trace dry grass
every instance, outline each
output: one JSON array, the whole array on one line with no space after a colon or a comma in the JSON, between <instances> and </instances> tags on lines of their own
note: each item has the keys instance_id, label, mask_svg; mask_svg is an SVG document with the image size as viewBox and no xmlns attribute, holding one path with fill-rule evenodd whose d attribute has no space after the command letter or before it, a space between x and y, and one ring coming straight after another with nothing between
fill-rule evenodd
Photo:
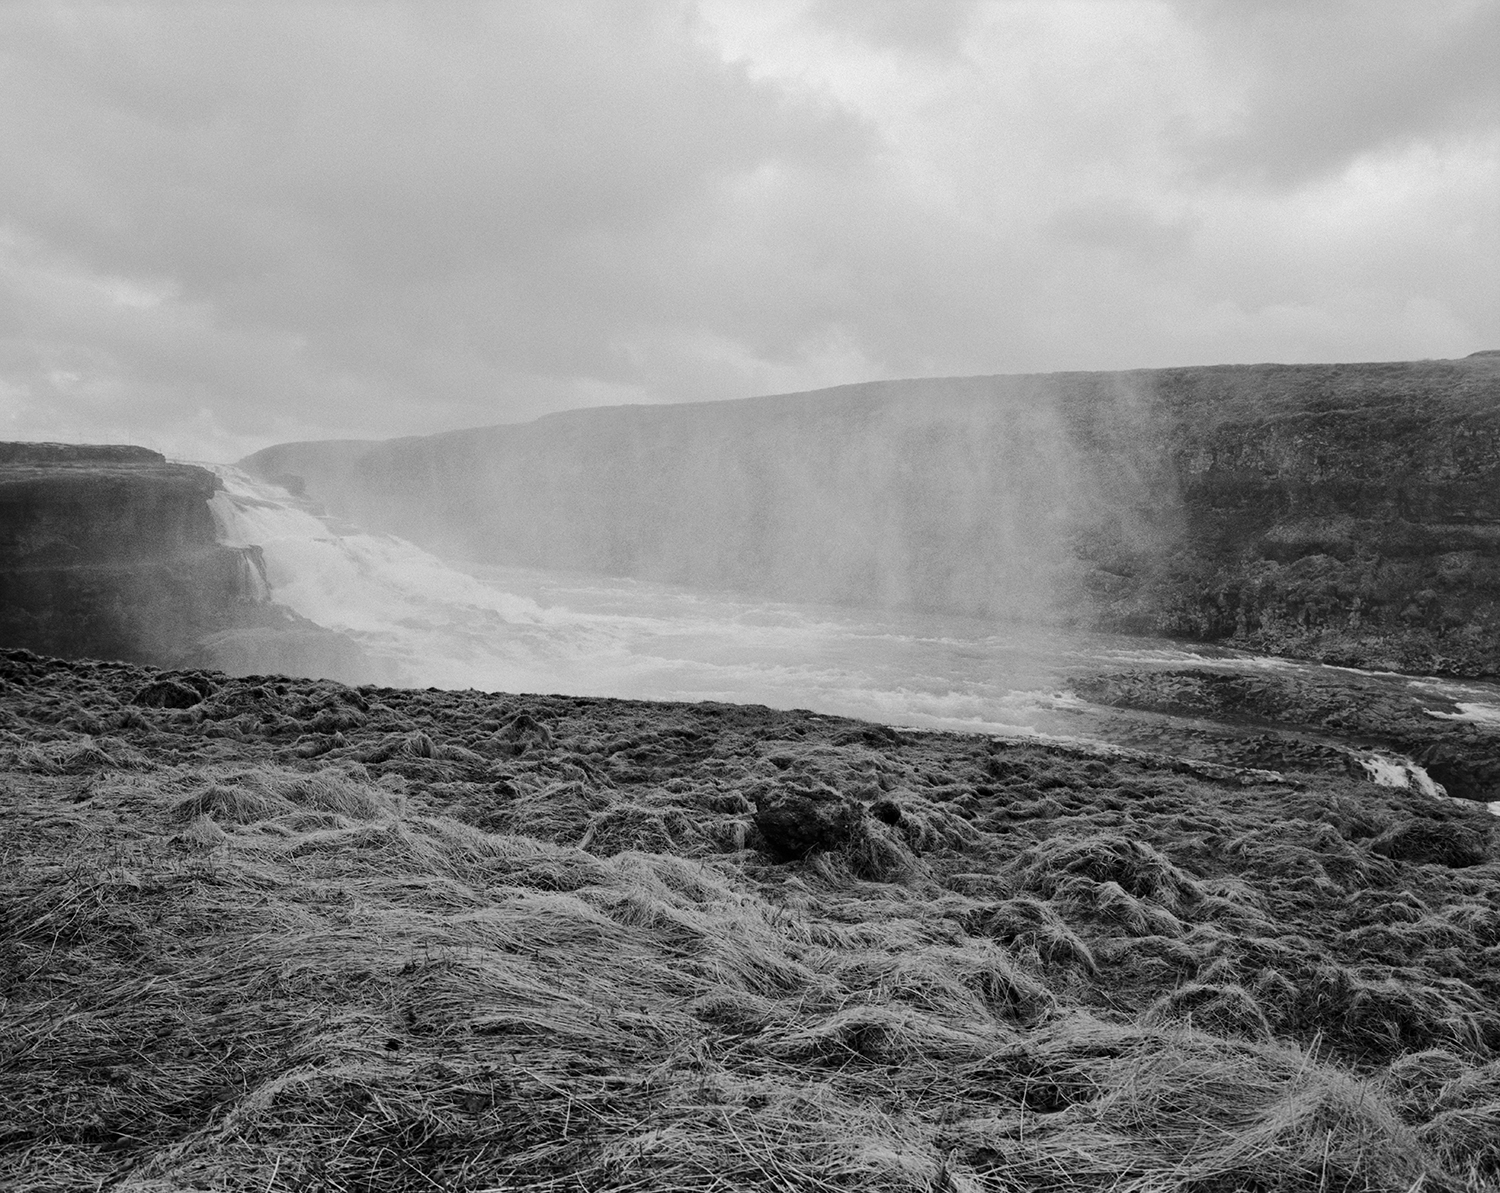
<instances>
[{"instance_id":1,"label":"dry grass","mask_svg":"<svg viewBox=\"0 0 1500 1193\"><path fill-rule=\"evenodd\" d=\"M884 780L901 816L877 820L853 848L776 866L747 845L747 804L728 789L765 772L680 734L695 753L673 771L636 747L631 782L609 778L605 752L640 708L594 709L584 731L605 745L571 755L561 718L510 711L505 720L413 693L403 721L372 702L368 730L345 726L353 744L312 758L191 735L191 722L147 709L157 740L82 747L77 737L44 741L45 767L17 741L0 774L0 1187L22 1193L73 1189L302 1191L579 1190L1169 1191L1495 1189L1500 1178L1500 1092L1490 1020L1464 980L1370 968L1308 937L1322 911L1285 923L1313 895L1244 860L1245 825L1196 873L1153 824L1181 825L1182 803L1164 786L1162 821L1106 821L1091 790L1051 787L1060 820L1011 819L999 834L927 791L965 790L937 747L849 745L861 781ZM1410 907L1388 925L1488 939L1498 888L1472 870L1454 890L1425 881L1423 898L1340 896L1341 915ZM775 745L795 760L836 782L837 750ZM1181 787L1229 821L1253 815L1207 786ZM459 745L441 729L477 722Z\"/></svg>"}]
</instances>

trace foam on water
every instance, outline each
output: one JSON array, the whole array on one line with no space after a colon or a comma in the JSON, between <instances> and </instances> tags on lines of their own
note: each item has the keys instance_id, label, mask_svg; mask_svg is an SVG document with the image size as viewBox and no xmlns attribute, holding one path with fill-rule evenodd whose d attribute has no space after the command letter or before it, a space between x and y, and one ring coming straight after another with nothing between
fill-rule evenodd
<instances>
[{"instance_id":1,"label":"foam on water","mask_svg":"<svg viewBox=\"0 0 1500 1193\"><path fill-rule=\"evenodd\" d=\"M312 512L293 503L287 493L226 467L219 468L225 487L209 503L226 541L233 545L257 545L263 550L266 581L274 600L327 627L367 635L400 634L434 623L451 626L477 617L507 624L541 624L546 614L533 603L493 589L401 539L363 533L338 534Z\"/></svg>"},{"instance_id":2,"label":"foam on water","mask_svg":"<svg viewBox=\"0 0 1500 1193\"><path fill-rule=\"evenodd\" d=\"M972 732L1075 734L1084 703L1062 692L1057 668L1072 642L1033 630L959 618L877 613L767 601L636 581L493 567L458 568L399 538L335 527L311 505L227 466L217 469L225 485L212 504L226 542L261 547L270 598L357 641L387 681L405 685L683 700L718 700L822 711L914 727Z\"/></svg>"},{"instance_id":3,"label":"foam on water","mask_svg":"<svg viewBox=\"0 0 1500 1193\"><path fill-rule=\"evenodd\" d=\"M1001 733L1037 731L1037 718L1049 712L1049 693L1031 683L1041 672L1020 641L1002 642L993 625L952 619L869 617L858 613L690 591L641 582L503 568L462 570L401 539L333 527L313 506L231 468L220 467L224 488L211 503L225 542L261 547L270 598L321 625L348 634L399 684L685 700L711 699L802 707L915 726Z\"/></svg>"},{"instance_id":4,"label":"foam on water","mask_svg":"<svg viewBox=\"0 0 1500 1193\"><path fill-rule=\"evenodd\" d=\"M1372 782L1376 785L1400 789L1414 789L1431 797L1446 797L1446 790L1430 776L1423 767L1403 757L1373 752L1357 759Z\"/></svg>"},{"instance_id":5,"label":"foam on water","mask_svg":"<svg viewBox=\"0 0 1500 1193\"><path fill-rule=\"evenodd\" d=\"M1431 710L1424 710L1431 716L1436 718L1492 725L1500 725L1500 705L1476 702L1456 702L1456 712L1447 712Z\"/></svg>"}]
</instances>

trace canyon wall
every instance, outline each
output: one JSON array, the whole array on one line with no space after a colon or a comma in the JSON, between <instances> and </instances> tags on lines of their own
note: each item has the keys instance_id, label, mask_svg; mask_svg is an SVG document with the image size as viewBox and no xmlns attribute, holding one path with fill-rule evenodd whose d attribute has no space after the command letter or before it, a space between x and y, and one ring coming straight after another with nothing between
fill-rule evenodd
<instances>
[{"instance_id":1,"label":"canyon wall","mask_svg":"<svg viewBox=\"0 0 1500 1193\"><path fill-rule=\"evenodd\" d=\"M1184 637L1348 664L1471 675L1500 675L1500 355L1485 352L1462 360L1343 365L1251 366L896 381L729 402L577 410L528 423L391 441L282 444L242 461L248 470L303 490L330 512L462 560L588 571L807 600L923 608L989 617L1041 618L1095 628Z\"/></svg>"}]
</instances>

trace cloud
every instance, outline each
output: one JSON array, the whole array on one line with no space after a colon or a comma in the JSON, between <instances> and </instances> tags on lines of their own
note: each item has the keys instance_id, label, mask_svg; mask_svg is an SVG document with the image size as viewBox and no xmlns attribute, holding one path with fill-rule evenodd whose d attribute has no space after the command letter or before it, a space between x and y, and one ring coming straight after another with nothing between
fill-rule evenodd
<instances>
[{"instance_id":1,"label":"cloud","mask_svg":"<svg viewBox=\"0 0 1500 1193\"><path fill-rule=\"evenodd\" d=\"M1500 317L1492 263L1500 254L1500 136L1495 115L1494 6L1470 3L1323 5L1102 0L847 4L844 0L654 0L632 5L562 0L493 5L61 5L0 8L0 435L135 439L188 455L227 457L287 437L406 434L524 418L573 405L731 397L883 376L1466 353Z\"/></svg>"},{"instance_id":2,"label":"cloud","mask_svg":"<svg viewBox=\"0 0 1500 1193\"><path fill-rule=\"evenodd\" d=\"M1204 171L1286 188L1342 170L1362 155L1472 135L1493 137L1500 108L1500 7L1480 0L1436 4L1407 0L1332 0L1314 5L1284 0L1179 0L1178 10L1185 22L1210 44L1217 66L1237 94L1235 119L1218 135L1206 137L1191 153Z\"/></svg>"},{"instance_id":3,"label":"cloud","mask_svg":"<svg viewBox=\"0 0 1500 1193\"><path fill-rule=\"evenodd\" d=\"M723 61L675 6L545 6L470 9L214 8L115 9L10 17L5 123L0 201L6 224L56 259L50 271L166 287L174 297L148 320L105 319L85 292L30 303L33 338L90 371L110 368L126 388L158 386L162 344L185 335L178 384L222 390L225 407L259 404L268 419L311 403L326 424L499 418L538 412L524 391L533 386L564 402L571 382L637 384L617 346L663 327L691 326L696 314L662 266L710 245L738 178L762 168L824 171L858 158L861 128L825 105L798 104ZM281 383L261 391L241 371L253 344L269 362L250 372ZM299 345L290 376L275 378L289 342ZM381 413L404 402L410 413L382 420ZM216 364L242 382L202 374Z\"/></svg>"},{"instance_id":4,"label":"cloud","mask_svg":"<svg viewBox=\"0 0 1500 1193\"><path fill-rule=\"evenodd\" d=\"M961 47L975 14L975 0L926 0L922 3L913 3L908 0L815 0L806 9L806 19L815 24L856 37L873 46L907 52L952 54Z\"/></svg>"}]
</instances>

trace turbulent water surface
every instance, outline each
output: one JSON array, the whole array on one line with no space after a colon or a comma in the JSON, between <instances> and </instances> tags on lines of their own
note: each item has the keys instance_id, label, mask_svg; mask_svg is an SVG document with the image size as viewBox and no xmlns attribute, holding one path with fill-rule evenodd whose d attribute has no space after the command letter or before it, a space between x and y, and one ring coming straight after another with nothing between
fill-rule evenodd
<instances>
[{"instance_id":1,"label":"turbulent water surface","mask_svg":"<svg viewBox=\"0 0 1500 1193\"><path fill-rule=\"evenodd\" d=\"M370 658L375 681L396 685L697 701L717 700L809 709L922 728L1108 738L1110 715L1072 694L1079 676L1129 669L1275 670L1317 676L1333 669L1212 648L898 611L883 612L774 602L637 581L513 568L458 568L407 542L333 522L291 495L230 468L218 468L226 486L213 503L226 539L263 548L269 596L304 616L355 638ZM1429 692L1450 710L1432 715L1487 723L1500 720L1500 688L1490 684L1390 675L1380 681L1408 691ZM1397 782L1406 765L1400 759L1376 779Z\"/></svg>"}]
</instances>

